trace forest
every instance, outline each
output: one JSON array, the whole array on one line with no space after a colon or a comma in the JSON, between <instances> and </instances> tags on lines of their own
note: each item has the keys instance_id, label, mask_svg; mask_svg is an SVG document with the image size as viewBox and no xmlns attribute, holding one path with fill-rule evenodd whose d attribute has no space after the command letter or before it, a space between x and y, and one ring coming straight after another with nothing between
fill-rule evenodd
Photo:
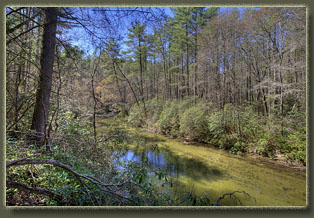
<instances>
[{"instance_id":1,"label":"forest","mask_svg":"<svg viewBox=\"0 0 314 218\"><path fill-rule=\"evenodd\" d=\"M307 124L307 47L306 7L300 7L11 7L7 6L6 14L6 206L236 206L306 206Z\"/></svg>"}]
</instances>

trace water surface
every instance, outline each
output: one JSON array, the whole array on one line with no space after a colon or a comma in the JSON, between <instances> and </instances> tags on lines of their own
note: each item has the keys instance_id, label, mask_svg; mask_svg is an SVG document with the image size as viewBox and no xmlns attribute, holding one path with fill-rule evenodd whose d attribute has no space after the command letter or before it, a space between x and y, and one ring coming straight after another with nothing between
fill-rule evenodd
<instances>
[{"instance_id":1,"label":"water surface","mask_svg":"<svg viewBox=\"0 0 314 218\"><path fill-rule=\"evenodd\" d=\"M177 195L192 190L196 195L206 194L213 203L221 196L225 193L232 192L236 190L244 191L252 197L248 198L241 194L237 194L241 202L245 206L306 206L306 175L301 171L278 165L265 161L260 160L248 155L242 156L231 154L224 150L200 144L188 145L179 140L169 138L159 135L151 134L137 131L136 136L138 138L137 142L132 145L128 146L128 152L120 159L136 161L142 164L145 159L151 171L160 169L166 172L173 182L175 186L169 190ZM228 198L221 201L221 205L239 205L239 203ZM153 172L150 176L154 177Z\"/></svg>"}]
</instances>

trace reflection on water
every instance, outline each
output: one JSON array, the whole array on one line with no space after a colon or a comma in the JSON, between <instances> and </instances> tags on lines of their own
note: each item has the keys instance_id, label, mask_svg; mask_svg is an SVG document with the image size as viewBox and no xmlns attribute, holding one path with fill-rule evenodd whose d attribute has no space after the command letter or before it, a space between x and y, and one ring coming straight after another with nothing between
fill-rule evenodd
<instances>
[{"instance_id":1,"label":"reflection on water","mask_svg":"<svg viewBox=\"0 0 314 218\"><path fill-rule=\"evenodd\" d=\"M246 199L241 199L242 203L248 206L252 205L271 206L306 206L306 180L305 175L295 170L254 159L248 156L239 156L233 155L223 150L199 145L187 145L177 140L167 138L157 135L142 133L138 133L140 138L136 144L130 146L125 155L120 158L120 160L129 160L147 164L149 168L153 171L160 169L165 172L174 181L176 193L185 192L193 187L195 194L206 194L213 203L225 193L237 190L244 191L250 194L254 198ZM229 199L225 199L222 203L225 205L233 205L236 203Z\"/></svg>"},{"instance_id":2,"label":"reflection on water","mask_svg":"<svg viewBox=\"0 0 314 218\"><path fill-rule=\"evenodd\" d=\"M195 159L189 159L183 158L179 156L176 157L169 149L163 148L152 150L150 146L146 146L143 148L135 147L135 148L128 150L126 154L122 157L120 159L131 161L135 161L141 163L147 158L147 165L152 171L161 170L171 177L175 177L182 176L193 178L194 180L207 179L213 180L214 179L222 179L224 174L218 169L214 167L210 167L199 161Z\"/></svg>"}]
</instances>

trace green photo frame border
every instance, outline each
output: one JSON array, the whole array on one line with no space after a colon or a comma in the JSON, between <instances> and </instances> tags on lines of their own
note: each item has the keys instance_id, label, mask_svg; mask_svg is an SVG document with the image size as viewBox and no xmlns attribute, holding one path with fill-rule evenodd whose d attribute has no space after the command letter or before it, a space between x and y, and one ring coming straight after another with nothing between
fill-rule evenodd
<instances>
[{"instance_id":1,"label":"green photo frame border","mask_svg":"<svg viewBox=\"0 0 314 218\"><path fill-rule=\"evenodd\" d=\"M96 216L131 217L151 217L168 216L170 217L205 216L242 217L249 216L259 217L264 216L288 217L292 216L305 217L313 217L313 211L312 207L313 199L311 187L312 177L311 173L313 152L311 148L312 140L311 134L313 119L313 113L311 110L313 102L311 102L313 89L311 85L313 82L311 66L314 57L310 55L313 49L311 36L313 36L312 19L313 1L309 0L250 0L232 0L196 0L192 1L184 0L155 0L150 2L142 0L89 0L88 2L83 0L68 0L64 1L56 0L2 0L0 3L1 7L0 12L1 21L0 48L1 53L0 58L0 65L1 69L0 78L0 158L0 215L7 217L34 217L38 216L53 217L57 216L76 217ZM5 34L5 10L6 6L20 6L36 6L40 7L51 6L72 6L76 7L83 6L180 6L249 6L280 6L284 7L295 6L303 6L307 8L307 78L306 82L307 96L307 153L308 157L307 170L307 207L207 207L112 207L108 206L100 207L64 207L60 206L56 207L5 207L5 200L5 125L5 103L6 96L5 83L6 79L5 70L5 43L6 39Z\"/></svg>"}]
</instances>

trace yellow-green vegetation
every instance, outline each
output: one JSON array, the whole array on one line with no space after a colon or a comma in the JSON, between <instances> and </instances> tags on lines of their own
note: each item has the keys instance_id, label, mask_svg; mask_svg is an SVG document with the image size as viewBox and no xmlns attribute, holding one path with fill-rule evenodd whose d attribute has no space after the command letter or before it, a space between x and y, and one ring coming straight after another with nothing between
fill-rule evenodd
<instances>
[{"instance_id":1,"label":"yellow-green vegetation","mask_svg":"<svg viewBox=\"0 0 314 218\"><path fill-rule=\"evenodd\" d=\"M12 163L7 169L7 189L6 196L8 205L54 205L59 206L64 205L81 206L124 205L158 205L163 201L163 197L157 197L158 193L154 194L155 187L152 187L145 178L145 173L143 168L139 164L131 162L123 164L123 170L120 170L114 160L123 154L123 148L127 142L127 136L126 132L116 126L107 125L101 129L102 133L97 136L97 142L93 141L92 128L85 122L76 118L74 114L70 112L66 112L60 115L63 116L63 121L59 125L62 134L51 136L51 151L47 151L44 147L40 148L35 145L26 137L22 137L16 138L7 133L7 141L6 152L7 163L23 158L30 163L21 165ZM47 192L55 194L52 196L47 196ZM22 160L16 163L23 163ZM19 190L22 187L24 191Z\"/></svg>"},{"instance_id":2,"label":"yellow-green vegetation","mask_svg":"<svg viewBox=\"0 0 314 218\"><path fill-rule=\"evenodd\" d=\"M247 206L306 206L306 184L305 175L294 170L290 170L279 166L275 166L266 162L259 162L249 156L235 156L225 151L202 145L186 145L174 139L163 138L164 142L159 143L158 146L162 149L170 150L172 156L180 161L185 171L185 174L179 174L176 180L182 192L186 191L193 186L196 195L204 193L213 201L221 196L225 193L237 190L242 190L250 194L251 198L247 198L243 196L239 196L243 204ZM234 205L235 201L227 199L223 201L223 205ZM195 164L192 164L194 160Z\"/></svg>"},{"instance_id":3,"label":"yellow-green vegetation","mask_svg":"<svg viewBox=\"0 0 314 218\"><path fill-rule=\"evenodd\" d=\"M125 206L162 206L279 205L288 206L305 205L305 177L302 173L306 167L306 114L307 108L306 69L306 7L251 7L229 9L213 7L21 7L7 6L6 11L6 82L2 84L6 91L6 205ZM250 155L273 162L301 169L290 169L251 159ZM79 31L82 40L74 41Z\"/></svg>"},{"instance_id":4,"label":"yellow-green vegetation","mask_svg":"<svg viewBox=\"0 0 314 218\"><path fill-rule=\"evenodd\" d=\"M68 111L60 114L63 118L59 125L61 132L57 135L51 135L49 143L51 143L50 152L44 147L39 147L34 144L26 137L7 134L6 156L7 160L7 186L6 191L7 205L58 206L126 206L189 205L210 205L211 202L200 199L195 195L189 194L187 198L183 195L178 198L174 198L158 187L172 186L168 180L168 176L162 171L158 169L154 171L154 177L150 175L149 167L138 162L121 159L127 151L127 145L137 140L138 136L133 134L134 129L127 127L123 117L109 118L98 122L98 130L97 141L94 141L91 125L75 117L74 113ZM154 183L157 179L158 183Z\"/></svg>"},{"instance_id":5,"label":"yellow-green vegetation","mask_svg":"<svg viewBox=\"0 0 314 218\"><path fill-rule=\"evenodd\" d=\"M8 168L7 175L7 180L14 180L32 187L38 187L50 190L61 195L61 199L32 193L28 195L21 193L18 189L7 187L7 194L8 204L30 205L29 201L34 205L166 205L212 205L224 194L239 191L231 199L227 196L219 201L220 205L304 206L306 202L306 184L305 175L298 171L256 160L250 156L233 155L222 149L218 149L206 144L197 143L192 145L185 144L179 139L171 139L162 135L148 133L141 129L128 126L127 117L118 116L97 121L98 142L93 142L92 127L74 117L73 113L65 112L60 127L64 135L51 137L54 152L48 152L28 143L26 139L7 136L7 161L14 160L27 156L37 154L39 159L57 160L67 165L76 172L97 178L107 184L120 184L132 182L131 184L119 187L114 194L106 190L102 190L90 181L85 181L89 188L84 187L71 172L50 164L13 166ZM126 196L134 201L119 198L116 194Z\"/></svg>"},{"instance_id":6,"label":"yellow-green vegetation","mask_svg":"<svg viewBox=\"0 0 314 218\"><path fill-rule=\"evenodd\" d=\"M154 171L154 169L161 169L171 182L174 187L164 186L159 186L160 190L166 193L171 193L171 197L175 199L179 197L181 198L188 193L198 197L198 203L203 199L208 198L209 202L213 203L221 196L225 193L230 193L236 190L240 190L249 194L249 196L239 193L236 195L244 206L306 206L306 184L305 173L295 169L288 168L284 166L276 165L266 160L257 159L257 155L234 155L222 149L218 149L212 146L200 143L192 144L194 145L185 144L179 139L173 139L160 135L146 132L138 128L128 128L129 134L132 135L132 139L128 145L129 153L124 158L130 160L135 160L149 167L148 171ZM241 205L237 200L227 197L221 201L221 205ZM151 176L153 181L156 175L152 172ZM155 179L155 183L161 185L160 181Z\"/></svg>"},{"instance_id":7,"label":"yellow-green vegetation","mask_svg":"<svg viewBox=\"0 0 314 218\"><path fill-rule=\"evenodd\" d=\"M218 109L213 107L200 99L189 99L177 101L160 101L153 99L145 103L148 109L152 104L154 109L150 110L146 119L143 115L143 107L135 106L131 108L128 120L131 125L139 127L152 128L159 133L176 137L182 137L186 138L190 141L196 141L210 144L220 148L226 149L236 154L247 153L254 153L269 157L284 156L287 161L298 162L306 165L306 124L305 113L301 112L291 112L284 116L269 115L268 117L260 116L255 110L253 105L240 105L226 104L223 109Z\"/></svg>"}]
</instances>

